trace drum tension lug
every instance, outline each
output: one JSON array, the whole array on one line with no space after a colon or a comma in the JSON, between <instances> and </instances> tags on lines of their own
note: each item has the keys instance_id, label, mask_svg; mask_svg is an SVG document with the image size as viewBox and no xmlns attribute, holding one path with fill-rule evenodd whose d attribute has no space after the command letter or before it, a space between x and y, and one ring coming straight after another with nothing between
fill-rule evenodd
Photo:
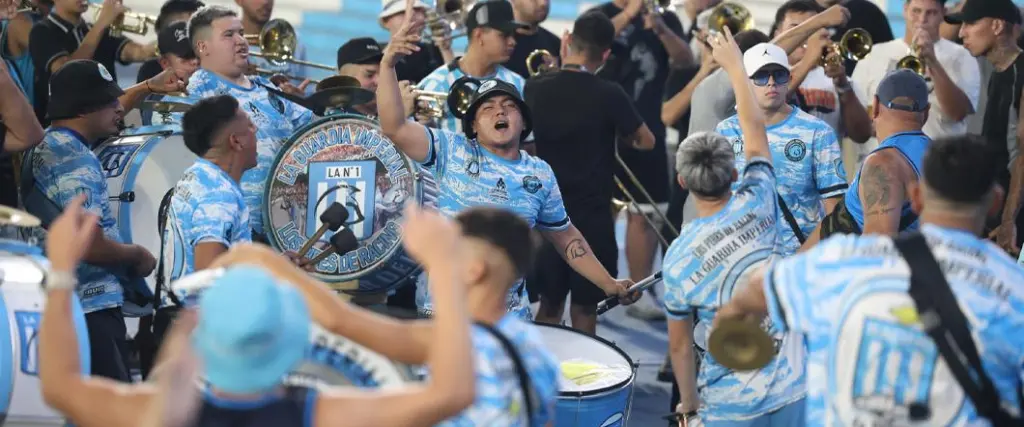
<instances>
[{"instance_id":1,"label":"drum tension lug","mask_svg":"<svg viewBox=\"0 0 1024 427\"><path fill-rule=\"evenodd\" d=\"M112 201L117 201L122 202L131 203L135 201L135 195L134 191L127 191L123 192L116 196L108 197Z\"/></svg>"}]
</instances>

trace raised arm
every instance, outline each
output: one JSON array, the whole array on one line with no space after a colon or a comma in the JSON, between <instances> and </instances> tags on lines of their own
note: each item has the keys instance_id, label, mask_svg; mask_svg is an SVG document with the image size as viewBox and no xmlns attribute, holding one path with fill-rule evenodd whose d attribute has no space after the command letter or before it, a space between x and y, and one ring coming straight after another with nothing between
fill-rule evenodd
<instances>
[{"instance_id":1,"label":"raised arm","mask_svg":"<svg viewBox=\"0 0 1024 427\"><path fill-rule=\"evenodd\" d=\"M3 148L6 152L21 152L33 147L43 140L43 130L35 116L33 109L16 83L9 74L5 61L0 61L0 116L7 128Z\"/></svg>"},{"instance_id":2,"label":"raised arm","mask_svg":"<svg viewBox=\"0 0 1024 427\"><path fill-rule=\"evenodd\" d=\"M845 25L850 16L850 12L845 8L839 5L834 5L823 12L818 14L795 27L788 30L780 34L772 40L772 43L777 45L790 54L797 48L805 44L806 40L817 31L824 28L837 27Z\"/></svg>"},{"instance_id":3,"label":"raised arm","mask_svg":"<svg viewBox=\"0 0 1024 427\"><path fill-rule=\"evenodd\" d=\"M745 155L748 162L753 157L771 158L766 131L764 115L756 103L753 91L750 85L748 76L743 64L743 58L738 46L733 38L730 30L726 28L724 34L713 34L708 37L708 41L711 46L714 58L728 74L736 99L736 105Z\"/></svg>"},{"instance_id":4,"label":"raised arm","mask_svg":"<svg viewBox=\"0 0 1024 427\"><path fill-rule=\"evenodd\" d=\"M395 67L400 59L421 49L416 43L419 39L418 35L412 33L412 28L419 28L414 22L413 10L410 5L406 11L405 22L388 43L381 61L378 78L377 101L379 120L383 133L403 152L417 162L424 162L429 154L430 142L425 127L415 121L408 119L409 115L405 110Z\"/></svg>"}]
</instances>

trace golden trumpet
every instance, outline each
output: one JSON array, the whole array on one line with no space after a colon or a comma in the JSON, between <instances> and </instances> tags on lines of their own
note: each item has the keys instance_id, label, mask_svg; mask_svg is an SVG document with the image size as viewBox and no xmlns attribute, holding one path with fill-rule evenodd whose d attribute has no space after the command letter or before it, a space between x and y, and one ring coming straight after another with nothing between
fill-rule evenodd
<instances>
[{"instance_id":1,"label":"golden trumpet","mask_svg":"<svg viewBox=\"0 0 1024 427\"><path fill-rule=\"evenodd\" d=\"M750 30L754 28L754 20L752 15L748 8L738 3L728 2L724 2L716 6L713 10L708 20L708 30L712 32L724 33L724 28L728 28L734 35L742 31Z\"/></svg>"},{"instance_id":2,"label":"golden trumpet","mask_svg":"<svg viewBox=\"0 0 1024 427\"><path fill-rule=\"evenodd\" d=\"M530 77L558 70L555 64L556 58L548 51L544 49L537 49L529 54L526 59L526 66ZM537 66L533 65L537 62L537 58L541 58L541 63Z\"/></svg>"},{"instance_id":3,"label":"golden trumpet","mask_svg":"<svg viewBox=\"0 0 1024 427\"><path fill-rule=\"evenodd\" d=\"M415 89L414 91L417 107L419 112L436 119L442 118L446 116L446 112L445 107L448 103L448 99L451 93L437 92ZM456 110L457 116L463 115L468 111L470 104L470 98L475 88L464 84L455 94L456 98ZM428 105L422 108L417 105L422 102Z\"/></svg>"},{"instance_id":4,"label":"golden trumpet","mask_svg":"<svg viewBox=\"0 0 1024 427\"><path fill-rule=\"evenodd\" d=\"M259 34L248 34L244 36L248 42L259 47L261 52L250 52L250 56L265 58L269 62L275 65L282 65L290 63L326 70L335 71L335 67L294 58L297 46L297 34L292 25L283 19L272 19L264 25Z\"/></svg>"},{"instance_id":5,"label":"golden trumpet","mask_svg":"<svg viewBox=\"0 0 1024 427\"><path fill-rule=\"evenodd\" d=\"M925 76L926 70L925 64L919 55L919 51L916 45L911 47L912 53L902 58L897 62L896 67L898 69L908 69L923 77Z\"/></svg>"},{"instance_id":6,"label":"golden trumpet","mask_svg":"<svg viewBox=\"0 0 1024 427\"><path fill-rule=\"evenodd\" d=\"M119 36L123 33L127 33L139 35L146 35L150 26L155 28L156 18L145 14L131 12L126 10L122 15L115 19L114 23L109 27L110 34L115 37ZM89 3L88 8L93 10L92 19L94 23L99 17L103 7L102 4L93 3ZM23 5L29 2L23 1Z\"/></svg>"},{"instance_id":7,"label":"golden trumpet","mask_svg":"<svg viewBox=\"0 0 1024 427\"><path fill-rule=\"evenodd\" d=\"M835 61L840 61L844 59L855 61L863 60L871 51L873 46L873 42L869 33L862 28L854 28L847 31L842 37L838 43L832 43L822 52L821 61L821 65L826 65Z\"/></svg>"}]
</instances>

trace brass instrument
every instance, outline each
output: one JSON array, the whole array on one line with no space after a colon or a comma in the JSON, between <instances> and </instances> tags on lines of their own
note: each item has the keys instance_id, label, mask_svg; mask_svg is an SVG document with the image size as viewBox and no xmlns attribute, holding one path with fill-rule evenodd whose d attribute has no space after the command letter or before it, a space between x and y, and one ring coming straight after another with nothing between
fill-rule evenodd
<instances>
[{"instance_id":1,"label":"brass instrument","mask_svg":"<svg viewBox=\"0 0 1024 427\"><path fill-rule=\"evenodd\" d=\"M38 7L30 0L21 0L17 9L15 13L30 12L38 12Z\"/></svg>"},{"instance_id":2,"label":"brass instrument","mask_svg":"<svg viewBox=\"0 0 1024 427\"><path fill-rule=\"evenodd\" d=\"M555 57L548 51L544 49L537 49L529 54L526 59L526 66L530 77L557 70L555 63ZM540 57L541 63L535 66L536 60Z\"/></svg>"},{"instance_id":3,"label":"brass instrument","mask_svg":"<svg viewBox=\"0 0 1024 427\"><path fill-rule=\"evenodd\" d=\"M666 13L665 3L669 3L668 2L656 0L645 0L645 7L649 13L662 14Z\"/></svg>"},{"instance_id":4,"label":"brass instrument","mask_svg":"<svg viewBox=\"0 0 1024 427\"><path fill-rule=\"evenodd\" d=\"M730 369L738 371L747 371L760 369L765 366L774 358L776 353L774 341L759 325L750 321L729 319L719 321L719 325L712 329L708 337L708 350L717 362Z\"/></svg>"},{"instance_id":5,"label":"brass instrument","mask_svg":"<svg viewBox=\"0 0 1024 427\"><path fill-rule=\"evenodd\" d=\"M433 118L438 119L446 117L445 106L448 102L449 93L427 91L416 89L415 91L417 107L420 102L424 102L427 105L420 111ZM468 111L470 104L470 96L474 89L465 89L457 92L456 107L456 116L460 117Z\"/></svg>"},{"instance_id":6,"label":"brass instrument","mask_svg":"<svg viewBox=\"0 0 1024 427\"><path fill-rule=\"evenodd\" d=\"M918 49L916 45L911 47L912 53L902 58L897 62L896 67L898 69L908 69L923 77L925 76L926 70L925 64L918 54Z\"/></svg>"},{"instance_id":7,"label":"brass instrument","mask_svg":"<svg viewBox=\"0 0 1024 427\"><path fill-rule=\"evenodd\" d=\"M115 19L114 23L108 28L111 35L117 37L123 33L127 33L139 35L147 35L150 26L155 27L156 22L156 18L145 14L131 12L126 10L122 15ZM89 3L88 7L93 11L92 19L94 23L98 18L102 10L102 4L93 3Z\"/></svg>"},{"instance_id":8,"label":"brass instrument","mask_svg":"<svg viewBox=\"0 0 1024 427\"><path fill-rule=\"evenodd\" d=\"M466 18L468 13L476 3L473 1L451 0L445 0L436 5L434 9L428 9L426 12L426 19L422 39L426 41L450 41L460 37L467 36L468 32L465 27ZM441 40L434 40L434 32L440 32L446 34Z\"/></svg>"},{"instance_id":9,"label":"brass instrument","mask_svg":"<svg viewBox=\"0 0 1024 427\"><path fill-rule=\"evenodd\" d=\"M842 37L838 43L832 43L822 52L821 61L822 66L834 61L840 61L844 59L855 61L863 60L871 51L873 46L873 42L869 33L862 28L854 28L847 31Z\"/></svg>"},{"instance_id":10,"label":"brass instrument","mask_svg":"<svg viewBox=\"0 0 1024 427\"><path fill-rule=\"evenodd\" d=\"M669 247L670 243L662 234L660 229L648 215L643 212L639 203L634 195L626 188L621 180L618 176L614 176L614 180L616 184L625 197L625 201L614 198L612 200L613 211L613 216L617 216L622 211L629 208L631 212L642 215L645 221L652 229L665 248ZM641 194L661 221L668 226L673 235L673 239L679 237L679 230L667 218L665 214L658 209L656 204L648 192L629 167L622 159L616 150L616 160L632 184Z\"/></svg>"},{"instance_id":11,"label":"brass instrument","mask_svg":"<svg viewBox=\"0 0 1024 427\"><path fill-rule=\"evenodd\" d=\"M249 52L251 56L264 58L269 62L275 65L282 65L290 63L326 70L335 71L335 67L293 58L297 47L297 35L292 25L283 19L272 19L264 25L259 34L249 34L245 35L246 40L260 48L260 53Z\"/></svg>"},{"instance_id":12,"label":"brass instrument","mask_svg":"<svg viewBox=\"0 0 1024 427\"><path fill-rule=\"evenodd\" d=\"M295 76L290 75L261 68L255 68L255 74L271 77L271 76L280 75L285 77L291 80L301 82L305 80L309 80L311 84L319 84L318 80Z\"/></svg>"},{"instance_id":13,"label":"brass instrument","mask_svg":"<svg viewBox=\"0 0 1024 427\"><path fill-rule=\"evenodd\" d=\"M723 2L714 8L708 20L707 29L713 32L724 33L724 28L728 28L734 35L742 31L750 30L754 28L754 20L752 15L748 8L739 3L727 2Z\"/></svg>"}]
</instances>

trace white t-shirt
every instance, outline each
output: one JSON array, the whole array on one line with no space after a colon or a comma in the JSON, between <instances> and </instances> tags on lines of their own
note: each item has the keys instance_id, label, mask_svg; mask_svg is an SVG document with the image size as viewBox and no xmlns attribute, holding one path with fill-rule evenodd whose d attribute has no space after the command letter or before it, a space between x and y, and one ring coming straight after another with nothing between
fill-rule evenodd
<instances>
[{"instance_id":1,"label":"white t-shirt","mask_svg":"<svg viewBox=\"0 0 1024 427\"><path fill-rule=\"evenodd\" d=\"M871 105L878 85L888 72L895 69L898 61L911 53L910 47L900 38L891 41L874 45L870 54L863 60L859 62L852 76L857 97L866 105ZM977 109L981 86L980 72L977 61L964 47L941 38L935 45L935 52L939 62L950 77L966 95L971 103L972 111ZM967 119L954 121L946 116L937 98L929 71L926 75L930 92L929 100L931 105L928 119L923 130L925 134L934 139L939 137L961 135L967 133ZM877 142L873 142L872 147L877 146Z\"/></svg>"},{"instance_id":2,"label":"white t-shirt","mask_svg":"<svg viewBox=\"0 0 1024 427\"><path fill-rule=\"evenodd\" d=\"M827 76L822 67L816 67L810 71L801 84L798 91L804 102L804 111L822 120L835 130L837 135L845 135L842 123L842 113L839 96L832 79Z\"/></svg>"}]
</instances>

